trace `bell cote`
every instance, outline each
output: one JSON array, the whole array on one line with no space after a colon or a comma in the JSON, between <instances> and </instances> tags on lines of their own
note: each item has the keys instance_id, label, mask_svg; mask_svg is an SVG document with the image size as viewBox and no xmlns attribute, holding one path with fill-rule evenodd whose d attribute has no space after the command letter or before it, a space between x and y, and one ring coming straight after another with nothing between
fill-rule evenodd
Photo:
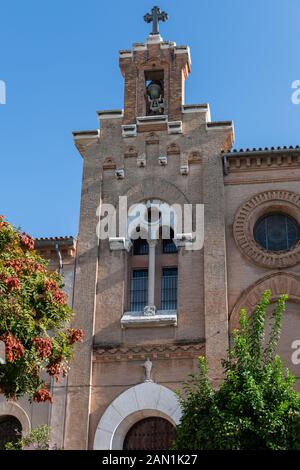
<instances>
[{"instance_id":1,"label":"bell cote","mask_svg":"<svg viewBox=\"0 0 300 470\"><path fill-rule=\"evenodd\" d=\"M134 43L131 50L121 50L119 54L119 61L121 72L124 78L124 112L123 125L136 124L137 118L154 117L164 116L169 121L176 121L181 119L182 107L184 103L184 82L190 72L190 52L188 46L178 46L173 42L163 40L158 31L158 21L166 21L168 15L155 6L149 14L144 15L144 19L147 23L152 22L153 28L145 43Z\"/></svg>"}]
</instances>

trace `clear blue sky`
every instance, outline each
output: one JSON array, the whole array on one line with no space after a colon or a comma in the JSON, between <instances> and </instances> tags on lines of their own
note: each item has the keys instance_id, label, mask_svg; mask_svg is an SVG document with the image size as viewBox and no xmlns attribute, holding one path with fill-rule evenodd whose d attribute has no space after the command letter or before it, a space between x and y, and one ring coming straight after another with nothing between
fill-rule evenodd
<instances>
[{"instance_id":1,"label":"clear blue sky","mask_svg":"<svg viewBox=\"0 0 300 470\"><path fill-rule=\"evenodd\" d=\"M7 83L7 105L0 105L0 155L1 159L0 198L0 213L5 214L9 220L35 236L76 235L78 227L82 161L72 142L71 131L97 128L96 109L123 108L123 82L118 67L118 50L132 47L132 43L145 40L150 27L142 21L142 16L156 3L169 13L169 21L160 27L164 39L191 46L192 72L186 84L186 103L210 103L213 120L234 120L237 147L292 145L300 144L300 106L291 103L291 83L300 78L300 26L300 0L164 0L160 2L139 0L122 1L80 0L2 0L0 10L0 79Z\"/></svg>"}]
</instances>

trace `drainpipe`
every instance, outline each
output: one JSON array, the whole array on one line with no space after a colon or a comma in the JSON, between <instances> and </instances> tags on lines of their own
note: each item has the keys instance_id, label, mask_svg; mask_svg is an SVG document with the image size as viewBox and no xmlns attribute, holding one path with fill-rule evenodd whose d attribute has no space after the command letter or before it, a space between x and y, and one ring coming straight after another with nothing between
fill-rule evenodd
<instances>
[{"instance_id":1,"label":"drainpipe","mask_svg":"<svg viewBox=\"0 0 300 470\"><path fill-rule=\"evenodd\" d=\"M58 274L61 275L63 270L63 265L61 252L59 246L59 245L60 244L56 243L55 248L58 258Z\"/></svg>"}]
</instances>

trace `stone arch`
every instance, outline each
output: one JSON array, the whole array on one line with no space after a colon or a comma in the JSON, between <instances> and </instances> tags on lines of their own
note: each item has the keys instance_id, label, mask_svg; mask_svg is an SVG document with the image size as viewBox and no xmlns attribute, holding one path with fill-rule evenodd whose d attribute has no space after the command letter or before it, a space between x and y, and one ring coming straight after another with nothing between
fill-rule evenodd
<instances>
[{"instance_id":1,"label":"stone arch","mask_svg":"<svg viewBox=\"0 0 300 470\"><path fill-rule=\"evenodd\" d=\"M167 155L179 155L180 153L180 149L179 145L175 142L171 142L167 147Z\"/></svg>"},{"instance_id":2,"label":"stone arch","mask_svg":"<svg viewBox=\"0 0 300 470\"><path fill-rule=\"evenodd\" d=\"M97 427L94 440L94 450L121 450L126 435L130 428L138 421L146 417L155 416L165 418L175 426L179 423L182 413L177 395L169 389L161 385L151 382L144 382L128 389L117 397L107 408L101 418Z\"/></svg>"},{"instance_id":3,"label":"stone arch","mask_svg":"<svg viewBox=\"0 0 300 470\"><path fill-rule=\"evenodd\" d=\"M138 156L138 151L135 146L132 145L127 147L124 153L124 157L127 158L137 158Z\"/></svg>"},{"instance_id":4,"label":"stone arch","mask_svg":"<svg viewBox=\"0 0 300 470\"><path fill-rule=\"evenodd\" d=\"M289 300L296 303L300 303L300 277L290 273L278 272L266 276L253 284L245 290L243 292L236 303L230 315L229 326L231 331L239 326L239 313L242 308L246 308L248 312L251 312L259 300L261 295L265 290L269 289L271 292L274 300L282 294L288 294Z\"/></svg>"},{"instance_id":5,"label":"stone arch","mask_svg":"<svg viewBox=\"0 0 300 470\"><path fill-rule=\"evenodd\" d=\"M115 160L114 161L113 157L106 157L103 163L103 170L116 169L117 166Z\"/></svg>"},{"instance_id":6,"label":"stone arch","mask_svg":"<svg viewBox=\"0 0 300 470\"><path fill-rule=\"evenodd\" d=\"M22 434L25 435L29 433L31 429L31 425L30 420L28 415L25 411L19 404L9 401L4 401L0 403L0 416L8 415L13 416L19 420L22 426Z\"/></svg>"},{"instance_id":7,"label":"stone arch","mask_svg":"<svg viewBox=\"0 0 300 470\"><path fill-rule=\"evenodd\" d=\"M126 195L128 199L128 206L135 203L139 202L143 200L159 199L171 205L175 203L183 205L184 204L189 204L189 201L183 192L174 184L170 182L163 178L151 177L147 177L141 181L141 182L129 189Z\"/></svg>"}]
</instances>

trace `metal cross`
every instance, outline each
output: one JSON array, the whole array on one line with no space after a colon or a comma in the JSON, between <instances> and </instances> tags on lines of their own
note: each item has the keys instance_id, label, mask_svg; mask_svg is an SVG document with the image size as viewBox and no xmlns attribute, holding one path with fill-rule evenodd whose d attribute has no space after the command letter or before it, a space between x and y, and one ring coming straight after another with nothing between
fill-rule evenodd
<instances>
[{"instance_id":1,"label":"metal cross","mask_svg":"<svg viewBox=\"0 0 300 470\"><path fill-rule=\"evenodd\" d=\"M151 13L147 13L144 17L144 22L149 23L153 22L152 33L150 34L159 34L159 21L163 21L164 22L168 20L168 15L165 11L161 12L160 8L156 6L154 6L151 11Z\"/></svg>"}]
</instances>

